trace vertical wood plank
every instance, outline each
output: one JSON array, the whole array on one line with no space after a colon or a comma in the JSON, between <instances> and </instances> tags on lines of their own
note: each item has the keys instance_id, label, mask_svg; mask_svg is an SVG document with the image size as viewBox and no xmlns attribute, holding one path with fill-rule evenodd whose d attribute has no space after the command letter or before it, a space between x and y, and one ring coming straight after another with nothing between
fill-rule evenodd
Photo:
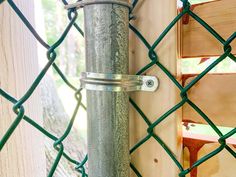
<instances>
[{"instance_id":1,"label":"vertical wood plank","mask_svg":"<svg viewBox=\"0 0 236 177\"><path fill-rule=\"evenodd\" d=\"M177 14L177 8L176 1L170 0L141 0L134 12L137 18L132 23L144 36L151 45L174 18ZM131 96L136 102L151 121L153 122L176 104L179 100L179 92L170 80L160 69L155 66L148 70L147 75L154 75L158 77L160 81L160 88L154 93L150 93L140 92L132 94ZM140 172L143 177L173 177L178 176L179 171L174 163L160 145L152 138L132 154L132 161L135 166ZM175 154L179 161L181 158L182 145L181 134L181 110L172 114L155 128L155 133L162 138L162 139ZM176 25L158 46L156 50L161 62L176 78L180 76L177 57L177 38ZM130 72L133 74L150 62L147 49L135 35L133 32L130 32ZM130 115L130 130L131 134L130 139L132 146L147 135L147 126L144 122L139 114L131 107ZM132 171L130 176L136 176Z\"/></svg>"},{"instance_id":2,"label":"vertical wood plank","mask_svg":"<svg viewBox=\"0 0 236 177\"><path fill-rule=\"evenodd\" d=\"M0 79L0 87L2 88L18 99L22 96L32 83L38 73L37 46L36 41L20 20L5 1L0 7L0 72L1 70ZM0 153L0 177L28 177L32 176L37 177L46 177L46 164L44 152L43 136L32 127L23 121L22 121L19 126L10 138L6 145ZM14 120L16 116L11 109L13 105L8 102L4 98L0 97L0 138L5 133L7 129ZM42 124L42 110L40 104L38 89L24 105L27 114L40 124ZM34 23L34 6L33 1L27 1L15 0L16 3L32 23Z\"/></svg>"}]
</instances>

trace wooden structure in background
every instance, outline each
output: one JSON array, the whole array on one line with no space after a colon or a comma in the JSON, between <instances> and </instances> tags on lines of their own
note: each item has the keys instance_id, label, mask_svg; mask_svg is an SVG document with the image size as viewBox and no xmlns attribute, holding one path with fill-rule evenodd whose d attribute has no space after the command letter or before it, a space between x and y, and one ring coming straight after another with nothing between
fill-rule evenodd
<instances>
[{"instance_id":1,"label":"wooden structure in background","mask_svg":"<svg viewBox=\"0 0 236 177\"><path fill-rule=\"evenodd\" d=\"M1 23L0 32L0 72L1 70L0 79L0 87L4 89L12 95L19 99L22 96L32 83L38 73L37 46L36 41L25 26L11 9L7 2L0 5L0 19ZM8 141L6 145L0 153L0 177L46 177L46 163L44 151L43 135L38 132L33 127L22 121ZM16 117L12 110L13 105L8 102L4 98L0 97L0 136L2 136ZM36 121L42 124L42 112L40 104L38 89L24 105L26 113ZM34 20L34 6L33 1L25 1L17 0L16 2L32 23Z\"/></svg>"},{"instance_id":2,"label":"wooden structure in background","mask_svg":"<svg viewBox=\"0 0 236 177\"><path fill-rule=\"evenodd\" d=\"M209 74L203 78L195 85L189 90L188 95L189 99L199 106L203 111L217 126L228 127L232 127L232 128L236 126L235 112L236 102L236 96L234 92L236 88L236 74ZM210 177L222 177L231 176L234 172L236 164L235 158L225 150L224 150L213 158L198 167L198 177L205 177L206 175ZM216 142L214 143L208 143L203 146L198 153L198 157L202 157L218 147L219 147L218 136L214 135L202 134L199 130L199 134L197 133L191 134L190 132L184 133L184 138L192 139L197 142L203 141L206 142ZM185 104L183 108L183 119L187 121L200 123L205 125L206 123L202 117L187 104ZM186 85L194 79L196 75L183 75L183 85ZM235 150L236 142L236 137L230 137L227 141L231 148ZM188 166L189 154L186 149L184 152L184 157L186 166ZM224 169L227 167L227 170Z\"/></svg>"},{"instance_id":3,"label":"wooden structure in background","mask_svg":"<svg viewBox=\"0 0 236 177\"><path fill-rule=\"evenodd\" d=\"M213 158L210 159L206 162L202 164L198 167L198 173L197 177L234 177L235 171L235 159L227 150L223 150L223 151ZM210 144L205 144L200 150L198 154L198 157L202 157L219 147L219 144L217 143L208 143ZM189 165L189 153L186 148L185 150L184 148L184 161L185 167L188 167ZM189 175L186 175L186 177L190 177L190 173ZM233 149L234 149L232 145L229 146Z\"/></svg>"},{"instance_id":4,"label":"wooden structure in background","mask_svg":"<svg viewBox=\"0 0 236 177\"><path fill-rule=\"evenodd\" d=\"M209 74L202 79L195 85L189 90L188 95L190 100L191 100L203 110L216 125L220 126L229 127L236 126L236 117L235 119L236 111L236 96L234 93L236 89L236 74ZM189 120L196 122L205 124L205 122L198 113L191 108L188 104L185 104L183 108L183 118ZM189 78L187 78L184 85L185 85L195 78L194 74L193 76L185 76Z\"/></svg>"},{"instance_id":5,"label":"wooden structure in background","mask_svg":"<svg viewBox=\"0 0 236 177\"><path fill-rule=\"evenodd\" d=\"M223 53L223 49L222 44L218 41L203 27L196 21L190 17L189 19L185 20L181 26L181 58L185 58L215 56L221 55ZM216 1L210 2L194 5L192 5L191 9L219 33L226 40L235 32L236 26L236 0L218 0ZM231 45L233 50L232 53L236 55L236 41L234 40Z\"/></svg>"},{"instance_id":6,"label":"wooden structure in background","mask_svg":"<svg viewBox=\"0 0 236 177\"><path fill-rule=\"evenodd\" d=\"M204 77L188 91L188 98L192 101L218 126L236 128L235 110L236 102L236 95L234 94L236 87L236 74L228 74L221 73L217 74L209 74ZM196 21L190 17L182 21L180 28L180 52L182 58L205 57L218 56L223 53L223 46L207 31ZM191 7L191 9L212 27L226 40L236 31L236 0L216 0L216 1L198 4ZM236 162L234 157L230 153L224 150L213 158L202 164L198 168L197 177L223 177L234 176ZM191 134L191 131L182 134L185 140L190 139L191 143L201 145L202 142L208 143L199 149L198 158L202 157L216 149L219 145L217 136L199 133L195 133ZM185 121L196 122L202 124L206 124L202 117L187 104L183 105L183 120ZM196 74L189 74L187 75L183 75L183 86L187 85L190 82L196 77ZM189 153L186 148L184 151L184 160L185 168L189 167ZM231 148L235 150L236 141L235 136L229 138L227 142ZM231 43L232 49L232 53L236 55L236 42L235 40ZM193 173L191 177L195 177L197 175ZM191 130L191 126L188 127Z\"/></svg>"},{"instance_id":7,"label":"wooden structure in background","mask_svg":"<svg viewBox=\"0 0 236 177\"><path fill-rule=\"evenodd\" d=\"M176 1L170 0L141 0L133 13L137 17L132 23L152 45L167 26L174 18L177 14ZM139 92L130 95L136 102L147 116L153 122L177 103L179 98L179 93L174 85L170 80L159 68L155 66L150 69L146 74L149 75L156 75L160 80L160 88L154 93ZM173 177L178 176L179 171L174 163L160 145L152 138L145 143L137 150L133 153L131 158L133 163L144 177ZM181 111L172 114L165 120L155 128L155 132L166 142L169 148L175 153L178 160L180 160L182 147L180 128L181 128ZM162 64L177 77L179 77L177 50L177 31L174 27L156 49ZM133 74L150 62L147 49L134 33L130 32L130 73ZM147 126L138 113L131 107L130 124L131 125L130 132L130 144L132 146L147 135ZM134 174L131 170L131 176L134 177Z\"/></svg>"}]
</instances>

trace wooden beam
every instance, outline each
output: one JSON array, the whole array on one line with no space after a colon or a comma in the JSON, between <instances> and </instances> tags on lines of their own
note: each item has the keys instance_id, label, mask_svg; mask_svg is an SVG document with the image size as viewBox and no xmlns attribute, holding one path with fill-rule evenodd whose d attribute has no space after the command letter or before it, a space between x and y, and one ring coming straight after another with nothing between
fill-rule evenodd
<instances>
[{"instance_id":1,"label":"wooden beam","mask_svg":"<svg viewBox=\"0 0 236 177\"><path fill-rule=\"evenodd\" d=\"M214 56L218 56L223 53L223 49L222 44L215 39L208 31L200 25L197 21L190 17L191 18L184 18L188 20L183 21L180 28L182 34L181 43L181 57L184 58L203 57ZM236 0L220 0L216 1L199 4L194 5L191 7L192 11L198 15L219 33L226 40L235 32L236 26ZM231 45L233 50L232 51L233 54L236 54L236 40L234 40Z\"/></svg>"},{"instance_id":2,"label":"wooden beam","mask_svg":"<svg viewBox=\"0 0 236 177\"><path fill-rule=\"evenodd\" d=\"M0 72L1 70L0 79L0 87L18 99L21 98L32 83L38 73L37 46L36 41L21 21L6 2L0 5ZM32 176L37 177L42 177L46 176L46 162L44 148L44 138L37 130L25 122L22 121L10 138L0 153L0 177L28 177ZM4 134L16 117L16 116L12 110L13 105L0 96L0 138ZM38 89L24 105L26 113L36 121L42 124L42 110L40 104ZM31 22L34 22L34 5L33 1L27 1L15 0L17 4Z\"/></svg>"},{"instance_id":3,"label":"wooden beam","mask_svg":"<svg viewBox=\"0 0 236 177\"><path fill-rule=\"evenodd\" d=\"M170 0L140 0L140 1L134 13L137 18L132 23L152 45L155 41L171 21L173 20L177 13L176 5L176 1ZM131 96L140 107L150 120L152 123L159 117L175 105L180 100L175 86L159 68L155 66L148 70L147 75L156 75L160 80L160 88L154 93L140 92L132 94ZM178 176L179 171L177 167L164 150L153 138L151 138L132 154L132 162L140 172L142 176L153 177L174 177ZM182 152L181 124L181 110L172 114L159 125L155 129L155 133L162 138L162 139L175 154L178 160L180 160ZM177 36L176 29L174 27L156 49L161 62L175 77L179 77L179 72L177 62ZM144 45L133 32L130 32L130 73L134 74L140 69L150 62L147 49ZM130 135L131 147L147 135L147 126L138 113L131 106L130 115L130 127L131 137ZM132 177L136 176L132 171L131 173Z\"/></svg>"},{"instance_id":4,"label":"wooden beam","mask_svg":"<svg viewBox=\"0 0 236 177\"><path fill-rule=\"evenodd\" d=\"M236 96L235 92L236 88L236 74L210 74L202 78L194 87L189 90L188 95L189 99L202 109L206 114L215 124L219 126L232 127L236 127L236 120L235 116L236 112ZM188 104L185 104L183 108L183 120L189 120L200 123L206 123L201 116L194 111ZM196 77L193 75L188 75L190 76L183 75L184 81L184 85L188 84L192 80Z\"/></svg>"}]
</instances>

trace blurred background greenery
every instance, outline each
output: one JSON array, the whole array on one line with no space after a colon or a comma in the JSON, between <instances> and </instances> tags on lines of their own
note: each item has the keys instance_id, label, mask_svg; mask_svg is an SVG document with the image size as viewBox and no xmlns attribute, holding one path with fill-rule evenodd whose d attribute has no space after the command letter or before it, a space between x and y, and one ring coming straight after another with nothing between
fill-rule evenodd
<instances>
[{"instance_id":1,"label":"blurred background greenery","mask_svg":"<svg viewBox=\"0 0 236 177\"><path fill-rule=\"evenodd\" d=\"M85 64L85 58L84 39L76 29L72 28L72 29L65 40L59 48L57 52L59 60L55 60L57 64L66 75L70 77L74 77L79 76L80 71L84 70ZM42 0L42 4L44 16L45 28L46 37L49 44L53 44L59 37L65 28L69 21L67 16L67 12L64 8L64 6L62 2L57 3L58 0ZM78 9L78 15L77 22L82 29L84 28L83 19L83 11Z\"/></svg>"},{"instance_id":2,"label":"blurred background greenery","mask_svg":"<svg viewBox=\"0 0 236 177\"><path fill-rule=\"evenodd\" d=\"M68 34L65 40L59 47L56 51L58 59L57 57L56 63L72 84L78 88L80 87L79 83L80 73L85 70L85 42L83 36L73 27ZM60 0L41 0L42 8L44 16L44 29L46 37L47 43L51 44L55 43L62 33L69 22L68 16L63 4ZM63 105L67 115L72 115L76 102L74 98L74 93L55 72L53 69L53 78L54 78L58 94L59 97ZM81 133L84 139L86 140L86 130L87 124L86 111L80 108L75 122L75 126ZM84 26L83 19L83 10L79 8L78 13L77 23L83 31ZM83 91L83 102L87 103L86 102L85 97L85 91ZM76 1L68 1L68 3L72 3Z\"/></svg>"}]
</instances>

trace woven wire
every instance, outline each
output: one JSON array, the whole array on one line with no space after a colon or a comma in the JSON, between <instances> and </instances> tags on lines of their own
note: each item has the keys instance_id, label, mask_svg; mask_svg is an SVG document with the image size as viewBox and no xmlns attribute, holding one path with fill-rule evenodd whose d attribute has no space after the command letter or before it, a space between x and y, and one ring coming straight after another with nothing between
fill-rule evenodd
<instances>
[{"instance_id":1,"label":"woven wire","mask_svg":"<svg viewBox=\"0 0 236 177\"><path fill-rule=\"evenodd\" d=\"M183 4L183 9L173 20L155 41L151 46L144 36L135 27L129 24L130 30L139 38L142 43L148 50L148 56L151 62L145 66L135 74L140 75L152 67L156 67L166 74L166 75L175 85L179 89L182 100L153 122L152 123L145 114L132 98L130 98L130 103L141 116L144 121L148 126L147 135L130 149L130 154L131 154L152 138L158 143L159 143L173 161L173 163L179 168L179 177L184 177L191 172L192 169L197 167L219 153L225 148L235 159L236 157L236 152L226 144L226 140L235 134L236 134L236 128L225 134L223 134L205 113L195 104L188 98L188 91L211 70L221 62L228 57L234 61L236 61L236 57L231 53L232 49L230 45L236 37L236 31L226 40L220 36L217 32L195 13L190 8L191 4L186 0L182 0ZM7 2L41 45L47 49L47 55L48 61L47 63L36 78L31 86L22 97L18 100L2 89L0 87L0 95L13 104L13 110L16 115L15 119L0 141L0 150L2 150L4 146L14 131L20 123L23 120L30 124L43 134L54 142L54 147L58 152L49 172L48 177L52 177L62 157L66 158L70 162L75 165L75 169L84 177L88 176L85 168L88 158L87 154L81 162L80 162L70 157L64 150L63 142L67 137L69 135L79 108L80 107L86 108L81 101L82 99L81 88L77 88L71 83L69 81L60 69L55 62L57 56L55 49L60 46L73 26L76 28L80 35L84 36L84 33L76 22L77 16L77 9L68 9L68 16L69 22L59 39L52 45L47 44L38 34L21 11L12 0L7 0ZM168 33L185 14L191 15L190 16L199 23L222 44L224 51L221 56L217 59L187 85L183 87L160 61L156 52L155 51L156 48ZM162 139L154 132L154 128L158 126L163 121L167 119L172 113L181 108L185 104L187 104L193 108L207 123L217 134L219 137L218 141L219 145L215 150L197 160L192 166L186 169L183 166ZM69 88L73 90L75 94L75 98L77 101L77 105L65 131L62 136L57 137L46 130L25 114L23 105L31 96L47 72L49 68L53 68ZM131 162L130 167L138 177L143 177L135 166ZM139 1L137 0L132 0L133 10ZM68 4L66 0L61 0L64 5ZM132 15L130 15L130 20L132 20ZM4 0L0 0L1 4Z\"/></svg>"}]
</instances>

